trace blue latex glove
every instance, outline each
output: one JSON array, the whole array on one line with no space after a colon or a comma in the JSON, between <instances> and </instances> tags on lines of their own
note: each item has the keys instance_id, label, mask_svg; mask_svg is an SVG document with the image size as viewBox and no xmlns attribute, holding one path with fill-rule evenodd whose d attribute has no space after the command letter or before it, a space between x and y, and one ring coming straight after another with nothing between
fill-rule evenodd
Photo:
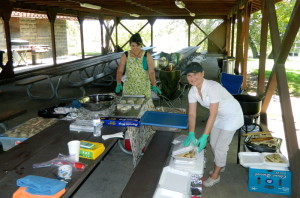
<instances>
[{"instance_id":1,"label":"blue latex glove","mask_svg":"<svg viewBox=\"0 0 300 198\"><path fill-rule=\"evenodd\" d=\"M200 152L205 148L207 143L207 139L209 135L205 134L201 134L203 135L199 138L198 143L198 148L199 146L198 151L199 152Z\"/></svg>"},{"instance_id":2,"label":"blue latex glove","mask_svg":"<svg viewBox=\"0 0 300 198\"><path fill-rule=\"evenodd\" d=\"M123 88L121 83L117 83L117 85L115 89L115 91L116 93L120 93L121 92Z\"/></svg>"},{"instance_id":3,"label":"blue latex glove","mask_svg":"<svg viewBox=\"0 0 300 198\"><path fill-rule=\"evenodd\" d=\"M158 94L162 94L161 90L156 86L152 85L151 86L151 90Z\"/></svg>"},{"instance_id":4,"label":"blue latex glove","mask_svg":"<svg viewBox=\"0 0 300 198\"><path fill-rule=\"evenodd\" d=\"M188 136L184 141L182 145L185 146L185 147L190 145L190 143L192 143L196 146L197 145L197 141L195 137L195 133L194 132L190 132L189 131Z\"/></svg>"}]
</instances>

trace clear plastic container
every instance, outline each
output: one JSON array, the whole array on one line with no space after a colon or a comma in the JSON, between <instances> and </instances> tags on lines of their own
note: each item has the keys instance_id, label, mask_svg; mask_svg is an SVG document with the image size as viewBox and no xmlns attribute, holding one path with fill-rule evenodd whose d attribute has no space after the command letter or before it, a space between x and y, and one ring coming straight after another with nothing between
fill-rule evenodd
<instances>
[{"instance_id":1,"label":"clear plastic container","mask_svg":"<svg viewBox=\"0 0 300 198\"><path fill-rule=\"evenodd\" d=\"M93 136L96 137L100 137L101 135L101 131L102 125L99 115L95 114L93 121L94 130L93 132Z\"/></svg>"}]
</instances>

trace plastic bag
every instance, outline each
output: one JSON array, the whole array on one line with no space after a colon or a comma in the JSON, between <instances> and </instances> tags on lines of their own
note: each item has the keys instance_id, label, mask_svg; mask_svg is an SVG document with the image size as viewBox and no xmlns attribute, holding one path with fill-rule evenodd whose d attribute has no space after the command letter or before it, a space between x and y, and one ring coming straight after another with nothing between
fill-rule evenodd
<instances>
[{"instance_id":1,"label":"plastic bag","mask_svg":"<svg viewBox=\"0 0 300 198\"><path fill-rule=\"evenodd\" d=\"M78 170L84 170L85 168L85 164L79 162L75 162L71 159L74 159L72 155L68 155L58 154L58 157L53 159L49 161L44 162L35 164L33 164L33 168L37 168L50 167L54 166L58 167L64 165L71 165L75 171Z\"/></svg>"}]
</instances>

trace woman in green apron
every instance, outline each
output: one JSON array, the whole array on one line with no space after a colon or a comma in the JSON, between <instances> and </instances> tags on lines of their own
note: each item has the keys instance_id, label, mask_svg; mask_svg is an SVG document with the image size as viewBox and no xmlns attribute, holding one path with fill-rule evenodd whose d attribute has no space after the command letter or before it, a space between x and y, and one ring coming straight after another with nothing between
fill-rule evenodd
<instances>
[{"instance_id":1,"label":"woman in green apron","mask_svg":"<svg viewBox=\"0 0 300 198\"><path fill-rule=\"evenodd\" d=\"M156 85L156 81L154 67L154 62L150 53L146 52L141 49L143 43L140 35L137 33L131 36L129 43L130 43L131 50L130 50L122 55L120 61L118 68L116 77L117 85L115 91L116 93L120 93L123 89L123 95L145 95L146 98L151 98L151 90L158 94L162 94L160 90ZM124 88L121 82L124 71L126 78L124 81Z\"/></svg>"}]
</instances>

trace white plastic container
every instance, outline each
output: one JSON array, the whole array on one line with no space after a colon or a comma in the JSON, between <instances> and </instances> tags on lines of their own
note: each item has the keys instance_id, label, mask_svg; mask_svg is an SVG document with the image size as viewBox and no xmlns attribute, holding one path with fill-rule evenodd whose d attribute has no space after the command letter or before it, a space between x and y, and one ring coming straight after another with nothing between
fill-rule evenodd
<instances>
[{"instance_id":1,"label":"white plastic container","mask_svg":"<svg viewBox=\"0 0 300 198\"><path fill-rule=\"evenodd\" d=\"M186 171L183 171L175 169L169 166L165 167L164 166L159 182L158 187L172 191L184 194L184 195L188 194L190 185L191 177L190 173Z\"/></svg>"},{"instance_id":2,"label":"white plastic container","mask_svg":"<svg viewBox=\"0 0 300 198\"><path fill-rule=\"evenodd\" d=\"M252 152L240 152L239 154L240 164L245 167L247 168L252 167L268 166L273 167L289 167L289 163L286 157L283 155L279 153L277 153L275 154L279 154L282 159L283 159L284 163L280 163L268 162L265 160L265 156L270 155L275 153L266 153Z\"/></svg>"},{"instance_id":3,"label":"white plastic container","mask_svg":"<svg viewBox=\"0 0 300 198\"><path fill-rule=\"evenodd\" d=\"M185 195L182 193L170 190L164 188L158 187L155 192L153 198L185 198Z\"/></svg>"}]
</instances>

